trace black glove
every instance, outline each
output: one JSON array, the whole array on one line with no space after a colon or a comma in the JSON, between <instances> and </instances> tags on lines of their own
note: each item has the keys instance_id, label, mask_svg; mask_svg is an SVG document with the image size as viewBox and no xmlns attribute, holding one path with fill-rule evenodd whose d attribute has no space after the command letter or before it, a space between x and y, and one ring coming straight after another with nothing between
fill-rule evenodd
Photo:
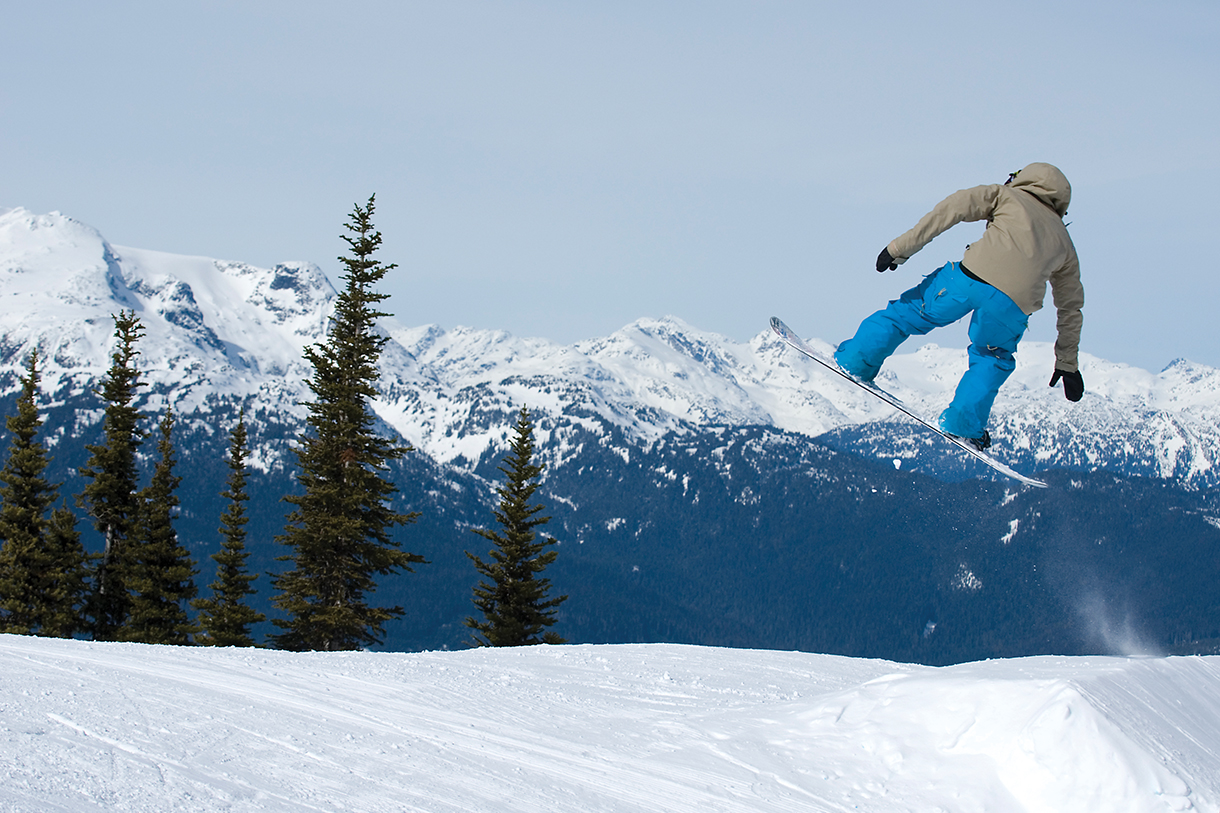
<instances>
[{"instance_id":1,"label":"black glove","mask_svg":"<svg viewBox=\"0 0 1220 813\"><path fill-rule=\"evenodd\" d=\"M877 259L876 268L878 272L884 272L887 270L897 270L897 264L892 256L889 252L887 246L879 255Z\"/></svg>"},{"instance_id":2,"label":"black glove","mask_svg":"<svg viewBox=\"0 0 1220 813\"><path fill-rule=\"evenodd\" d=\"M1054 387L1062 377L1065 396L1069 401L1076 402L1080 401L1084 393L1084 384L1082 376L1080 372L1069 372L1056 368L1049 386Z\"/></svg>"}]
</instances>

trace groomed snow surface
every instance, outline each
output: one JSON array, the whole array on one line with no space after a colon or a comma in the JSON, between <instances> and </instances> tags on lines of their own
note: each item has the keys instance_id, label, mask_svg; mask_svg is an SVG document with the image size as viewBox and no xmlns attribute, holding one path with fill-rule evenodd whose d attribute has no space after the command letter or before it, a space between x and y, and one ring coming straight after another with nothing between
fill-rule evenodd
<instances>
[{"instance_id":1,"label":"groomed snow surface","mask_svg":"<svg viewBox=\"0 0 1220 813\"><path fill-rule=\"evenodd\" d=\"M936 668L804 653L654 645L561 646L423 653L306 653L91 643L2 635L0 650L0 810L9 811L574 811L1126 811L1220 810L1220 657L1153 659L1037 657Z\"/></svg>"}]
</instances>

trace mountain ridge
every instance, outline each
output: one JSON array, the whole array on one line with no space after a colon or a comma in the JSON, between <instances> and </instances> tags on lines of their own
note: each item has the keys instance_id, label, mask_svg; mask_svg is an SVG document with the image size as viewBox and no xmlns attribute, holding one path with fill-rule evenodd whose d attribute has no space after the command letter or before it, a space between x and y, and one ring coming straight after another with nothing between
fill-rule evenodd
<instances>
[{"instance_id":1,"label":"mountain ridge","mask_svg":"<svg viewBox=\"0 0 1220 813\"><path fill-rule=\"evenodd\" d=\"M382 323L389 341L382 359L381 396L373 406L382 420L419 449L441 463L471 470L485 453L504 447L503 419L524 403L537 413L543 442L579 427L598 432L617 425L631 443L646 446L670 432L700 431L711 426L766 425L829 441L844 449L941 474L948 470L931 437L909 433L887 407L790 351L764 329L747 342L736 342L669 316L639 319L612 334L567 345L469 327L406 326L391 318ZM42 384L52 400L84 392L109 366L110 314L119 308L135 309L146 329L140 363L154 403L167 398L185 415L218 401L267 404L299 421L309 371L300 354L306 345L322 340L336 291L319 266L301 262L277 264L274 268L111 245L97 230L57 213L43 215L12 209L0 211L0 294L9 305L0 322L0 387L11 392L25 354L38 345L46 360ZM1025 342L1015 372L996 400L992 429L999 455L1014 465L1032 467L1111 468L1203 488L1220 485L1220 370L1178 359L1157 374L1082 353L1088 391L1081 404L1070 404L1045 384L1054 363L1049 343ZM879 383L915 408L933 416L945 407L965 363L965 351L927 344L887 361Z\"/></svg>"}]
</instances>

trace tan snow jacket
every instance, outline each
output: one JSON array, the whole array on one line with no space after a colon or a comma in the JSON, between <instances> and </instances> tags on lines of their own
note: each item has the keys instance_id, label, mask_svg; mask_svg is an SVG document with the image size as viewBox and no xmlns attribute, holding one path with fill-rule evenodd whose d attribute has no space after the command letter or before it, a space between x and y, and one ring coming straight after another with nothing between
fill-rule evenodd
<instances>
[{"instance_id":1,"label":"tan snow jacket","mask_svg":"<svg viewBox=\"0 0 1220 813\"><path fill-rule=\"evenodd\" d=\"M967 246L962 262L972 273L1007 294L1028 316L1042 307L1047 281L1051 284L1053 299L1057 312L1056 368L1071 372L1077 370L1084 298L1076 252L1062 220L1070 203L1071 186L1060 170L1047 163L1032 163L1020 171L1007 185L982 185L953 193L922 218L915 227L891 242L887 249L899 264L915 254L934 238L959 222L989 221L982 238Z\"/></svg>"}]
</instances>

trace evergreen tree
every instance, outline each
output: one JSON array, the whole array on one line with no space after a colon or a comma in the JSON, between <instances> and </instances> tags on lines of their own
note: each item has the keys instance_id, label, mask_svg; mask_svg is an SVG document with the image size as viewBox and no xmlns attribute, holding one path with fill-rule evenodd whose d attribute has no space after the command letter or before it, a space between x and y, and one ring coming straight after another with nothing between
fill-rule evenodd
<instances>
[{"instance_id":1,"label":"evergreen tree","mask_svg":"<svg viewBox=\"0 0 1220 813\"><path fill-rule=\"evenodd\" d=\"M550 518L536 516L545 506L528 503L539 485L538 479L545 466L532 464L534 451L533 426L527 409L523 407L519 414L509 455L499 469L508 479L497 491L501 499L494 513L503 530L472 529L474 533L494 543L488 563L467 551L477 570L489 581L481 581L474 591L474 604L484 615L483 622L469 616L464 623L475 631L474 644L482 646L516 646L543 643L563 643L564 639L545 628L555 623L555 608L567 599L567 595L547 600L551 581L538 575L557 558L557 551L545 550L557 541L546 536L539 540L534 529L549 522Z\"/></svg>"},{"instance_id":2,"label":"evergreen tree","mask_svg":"<svg viewBox=\"0 0 1220 813\"><path fill-rule=\"evenodd\" d=\"M93 582L93 594L89 597L88 610L94 641L114 641L117 630L127 619L127 543L132 537L138 517L137 474L135 455L145 438L138 425L145 415L131 405L139 388L144 386L135 364L136 344L145 331L134 311L120 311L113 317L118 344L98 393L107 406L101 423L105 442L99 446L85 446L91 456L81 470L81 476L89 481L77 501L93 519L93 525L105 541Z\"/></svg>"},{"instance_id":3,"label":"evergreen tree","mask_svg":"<svg viewBox=\"0 0 1220 813\"><path fill-rule=\"evenodd\" d=\"M89 481L77 501L92 516L95 529L104 537L104 549L99 561L87 610L94 640L114 640L119 628L125 623L130 605L127 589L128 543L132 539L138 517L137 470L136 453L146 436L137 426L144 416L132 404L142 383L134 362L139 352L134 347L145 330L134 312L121 311L113 317L118 347L112 355L112 363L98 393L107 404L103 420L104 444L86 446L92 457L79 473Z\"/></svg>"},{"instance_id":4,"label":"evergreen tree","mask_svg":"<svg viewBox=\"0 0 1220 813\"><path fill-rule=\"evenodd\" d=\"M194 627L186 611L187 602L196 595L194 563L188 551L181 545L173 526L173 518L180 501L175 492L182 478L173 473L175 464L172 434L175 420L172 408L168 407L160 425L160 437L157 446L159 457L148 486L139 492L139 511L136 537L128 542L128 571L126 583L129 593L128 615L115 636L120 640L160 644L187 645Z\"/></svg>"},{"instance_id":5,"label":"evergreen tree","mask_svg":"<svg viewBox=\"0 0 1220 813\"><path fill-rule=\"evenodd\" d=\"M83 612L88 592L88 555L83 548L77 528L77 516L68 506L66 500L52 514L47 533L47 546L58 563L52 570L57 574L53 582L45 588L51 598L39 634L44 636L67 638L88 628Z\"/></svg>"},{"instance_id":6,"label":"evergreen tree","mask_svg":"<svg viewBox=\"0 0 1220 813\"><path fill-rule=\"evenodd\" d=\"M343 237L350 247L350 256L339 258L345 267L346 288L338 297L327 340L304 351L315 372L308 383L315 399L307 404L309 430L301 436L297 451L303 495L283 498L296 507L280 540L293 551L279 560L293 562L294 568L273 578L279 593L272 602L290 617L273 621L285 631L274 639L279 647L294 650L347 650L382 642L384 621L402 616L403 608L371 606L367 597L376 587L375 578L424 561L420 556L404 552L389 532L394 526L412 522L417 515L394 512L388 504L397 489L384 473L388 462L410 451L374 434L370 400L376 396L377 363L386 340L374 323L384 315L374 307L388 295L376 293L372 288L394 265L384 265L373 257L383 240L372 224L373 196L364 208L356 205Z\"/></svg>"},{"instance_id":7,"label":"evergreen tree","mask_svg":"<svg viewBox=\"0 0 1220 813\"><path fill-rule=\"evenodd\" d=\"M258 577L247 573L246 564L249 554L245 547L247 517L245 505L249 498L246 490L247 474L245 462L247 455L247 435L243 408L236 427L232 430L227 489L220 495L230 501L221 517L222 550L211 557L217 564L216 581L211 584L212 598L195 600L192 605L200 611L199 622L202 632L196 636L197 642L205 645L249 647L255 645L249 627L265 620L265 616L246 605L247 597L256 593L251 583Z\"/></svg>"},{"instance_id":8,"label":"evergreen tree","mask_svg":"<svg viewBox=\"0 0 1220 813\"><path fill-rule=\"evenodd\" d=\"M15 415L8 416L6 423L12 439L6 464L0 472L0 628L0 632L68 637L82 627L79 611L86 589L86 556L75 528L76 518L66 507L50 512L60 484L51 485L43 476L50 461L43 446L35 440L42 422L36 403L40 378L36 349L29 356Z\"/></svg>"}]
</instances>

